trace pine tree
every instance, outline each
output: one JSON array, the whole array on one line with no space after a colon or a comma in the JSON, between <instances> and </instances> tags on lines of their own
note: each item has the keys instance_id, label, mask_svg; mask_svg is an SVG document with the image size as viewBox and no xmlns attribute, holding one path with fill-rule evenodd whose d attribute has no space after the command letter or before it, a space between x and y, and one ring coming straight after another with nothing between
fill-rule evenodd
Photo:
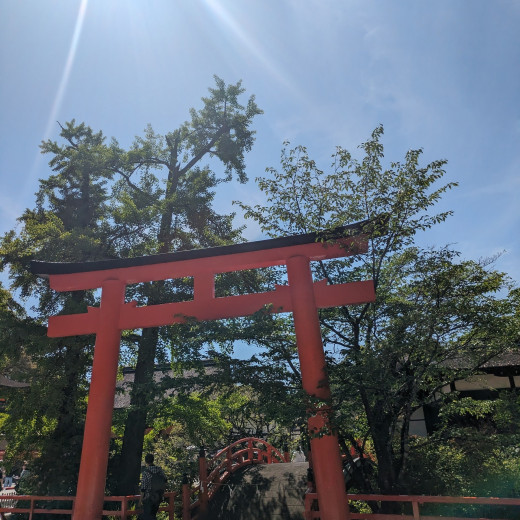
<instances>
[{"instance_id":1,"label":"pine tree","mask_svg":"<svg viewBox=\"0 0 520 520\"><path fill-rule=\"evenodd\" d=\"M48 179L40 180L35 209L27 209L19 219L20 231L7 232L1 241L0 252L1 265L8 268L13 289L27 302L36 302L33 307L34 315L28 320L24 352L29 358L32 366L31 385L22 395L18 393L9 405L8 436L11 451L39 452L39 456L33 471L38 492L56 494L73 492L79 464L86 399L94 338L86 337L52 339L46 338L44 324L47 317L59 313L85 312L87 305L96 303L93 292L57 293L50 290L46 281L31 274L29 266L31 260L64 261L79 262L111 257L110 249L106 246L108 185L114 173L106 166L110 159L102 132L94 133L88 126L72 121L61 127L60 137L64 140L64 145L49 140L41 144L42 153L51 155L50 166L54 173Z\"/></svg>"}]
</instances>

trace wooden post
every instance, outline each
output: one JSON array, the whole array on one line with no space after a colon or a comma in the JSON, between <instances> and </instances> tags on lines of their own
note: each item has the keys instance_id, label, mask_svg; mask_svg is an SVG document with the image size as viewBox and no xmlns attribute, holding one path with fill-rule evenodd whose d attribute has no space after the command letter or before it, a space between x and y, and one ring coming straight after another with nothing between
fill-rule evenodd
<instances>
[{"instance_id":1,"label":"wooden post","mask_svg":"<svg viewBox=\"0 0 520 520\"><path fill-rule=\"evenodd\" d=\"M253 450L253 443L252 439L249 439L248 444L248 458L250 462L250 464L253 464L254 453Z\"/></svg>"},{"instance_id":2,"label":"wooden post","mask_svg":"<svg viewBox=\"0 0 520 520\"><path fill-rule=\"evenodd\" d=\"M311 446L313 455L313 467L320 511L321 520L344 520L348 518L347 503L338 439L331 426L329 405L331 398L318 314L315 300L312 276L309 259L304 256L292 256L287 261L287 271L291 293L292 306L303 387L310 398L320 404L314 405L308 423Z\"/></svg>"},{"instance_id":3,"label":"wooden post","mask_svg":"<svg viewBox=\"0 0 520 520\"><path fill-rule=\"evenodd\" d=\"M412 507L414 520L419 520L420 518L419 505L417 501L413 499L412 503Z\"/></svg>"},{"instance_id":4,"label":"wooden post","mask_svg":"<svg viewBox=\"0 0 520 520\"><path fill-rule=\"evenodd\" d=\"M231 475L232 471L232 452L231 447L228 447L226 451L226 467L229 474Z\"/></svg>"},{"instance_id":5,"label":"wooden post","mask_svg":"<svg viewBox=\"0 0 520 520\"><path fill-rule=\"evenodd\" d=\"M191 520L191 513L190 509L191 503L191 491L190 486L188 480L187 474L184 474L182 484L182 520Z\"/></svg>"},{"instance_id":6,"label":"wooden post","mask_svg":"<svg viewBox=\"0 0 520 520\"><path fill-rule=\"evenodd\" d=\"M121 500L121 518L125 520L128 520L128 498L127 496L123 496Z\"/></svg>"},{"instance_id":7,"label":"wooden post","mask_svg":"<svg viewBox=\"0 0 520 520\"><path fill-rule=\"evenodd\" d=\"M205 513L207 511L208 503L208 498L207 479L208 475L207 468L207 461L204 446L201 445L199 455L199 505L201 513Z\"/></svg>"},{"instance_id":8,"label":"wooden post","mask_svg":"<svg viewBox=\"0 0 520 520\"><path fill-rule=\"evenodd\" d=\"M175 512L175 500L176 494L173 492L172 492L165 494L168 498L168 520L174 520Z\"/></svg>"}]
</instances>

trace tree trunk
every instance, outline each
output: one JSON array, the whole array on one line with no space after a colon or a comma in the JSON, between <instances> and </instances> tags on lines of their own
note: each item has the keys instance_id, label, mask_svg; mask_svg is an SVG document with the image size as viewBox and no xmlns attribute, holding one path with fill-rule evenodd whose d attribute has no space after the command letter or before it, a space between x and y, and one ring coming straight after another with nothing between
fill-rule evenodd
<instances>
[{"instance_id":1,"label":"tree trunk","mask_svg":"<svg viewBox=\"0 0 520 520\"><path fill-rule=\"evenodd\" d=\"M148 406L153 397L155 358L158 340L158 329L144 329L138 349L138 356L135 373L134 381L131 392L131 408L126 420L117 483L117 495L123 495L135 493L140 474L144 437L147 421ZM173 219L173 207L169 203L162 212L158 235L159 253L169 252L171 241L171 227ZM170 198L177 189L180 173L177 165L176 144L171 151L169 173L168 172L166 199ZM147 303L151 305L163 303L161 296L163 292L164 281L158 281L152 284L152 290Z\"/></svg>"},{"instance_id":2,"label":"tree trunk","mask_svg":"<svg viewBox=\"0 0 520 520\"><path fill-rule=\"evenodd\" d=\"M139 345L138 356L131 393L131 407L126 421L120 460L118 483L116 491L116 495L126 495L136 493L140 474L144 436L147 425L147 414L150 403L154 397L153 386L154 363L158 338L158 328L143 330L142 337Z\"/></svg>"},{"instance_id":3,"label":"tree trunk","mask_svg":"<svg viewBox=\"0 0 520 520\"><path fill-rule=\"evenodd\" d=\"M385 434L384 432L388 431L388 424L382 425L383 433L375 435L373 431L374 446L377 456L378 463L377 466L377 479L380 493L384 494L391 495L396 493L396 481L393 461L392 444L392 440L390 436ZM381 512L384 514L397 514L401 511L399 503L393 502L383 502L381 506Z\"/></svg>"}]
</instances>

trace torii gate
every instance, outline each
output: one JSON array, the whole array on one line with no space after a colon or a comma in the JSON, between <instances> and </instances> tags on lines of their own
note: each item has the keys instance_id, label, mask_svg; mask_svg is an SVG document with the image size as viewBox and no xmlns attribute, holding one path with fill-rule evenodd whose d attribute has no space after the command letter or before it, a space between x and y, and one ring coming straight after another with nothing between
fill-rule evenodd
<instances>
[{"instance_id":1,"label":"torii gate","mask_svg":"<svg viewBox=\"0 0 520 520\"><path fill-rule=\"evenodd\" d=\"M102 289L100 307L89 307L87 313L49 317L48 334L51 338L96 333L96 340L73 520L101 520L102 513L121 334L121 330L161 326L184 322L187 317L199 320L212 320L250 315L268 304L272 312L293 312L303 388L307 394L322 402L328 403L331 397L317 309L375 301L373 281L364 281L328 286L326 281L313 282L309 261L337 258L367 252L366 221L338 229L333 235L306 234L227 246L134 258L77 263L32 262L31 272L50 278L50 287L57 291ZM341 461L337 436L330 426L330 407L324 405L312 410L308 421L315 479L322 520L345 520L348 515ZM289 286L276 286L275 291L226 297L214 297L214 276L219 273L286 264ZM136 302L124 302L126 285L177 278L194 277L194 298L190 301L138 307ZM340 237L330 243L322 239Z\"/></svg>"}]
</instances>

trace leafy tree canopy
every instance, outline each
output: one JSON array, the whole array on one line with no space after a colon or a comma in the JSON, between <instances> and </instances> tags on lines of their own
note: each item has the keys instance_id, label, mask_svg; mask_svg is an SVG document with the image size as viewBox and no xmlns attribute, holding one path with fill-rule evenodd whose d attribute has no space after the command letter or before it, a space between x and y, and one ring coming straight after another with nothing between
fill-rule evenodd
<instances>
[{"instance_id":1,"label":"leafy tree canopy","mask_svg":"<svg viewBox=\"0 0 520 520\"><path fill-rule=\"evenodd\" d=\"M375 303L320 311L324 341L329 353L328 362L335 400L337 425L343 438L352 441L356 438L369 438L378 462L377 485L382 492L398 492L407 466L410 418L418 408L436 398L441 387L473 371L494 355L518 342L518 304L513 285L506 275L492 270L492 262L461 261L458 253L449 247L427 249L417 246L416 235L445 220L451 211L435 212L434 207L446 191L454 187L456 183L441 184L446 161L440 160L424 165L420 163L422 149L407 151L404 162L391 162L384 167L383 129L380 125L360 148L362 157L358 160L347 150L337 146L328 173L319 168L303 146L282 150L280 170L268 168L268 176L256 180L267 199L267 204L252 206L238 202L249 218L255 219L270 237L323 230L368 220L369 248L368 254L313 264L315 277L333 284L373 279L377 295ZM273 356L289 353L288 345L274 344L268 352Z\"/></svg>"}]
</instances>

